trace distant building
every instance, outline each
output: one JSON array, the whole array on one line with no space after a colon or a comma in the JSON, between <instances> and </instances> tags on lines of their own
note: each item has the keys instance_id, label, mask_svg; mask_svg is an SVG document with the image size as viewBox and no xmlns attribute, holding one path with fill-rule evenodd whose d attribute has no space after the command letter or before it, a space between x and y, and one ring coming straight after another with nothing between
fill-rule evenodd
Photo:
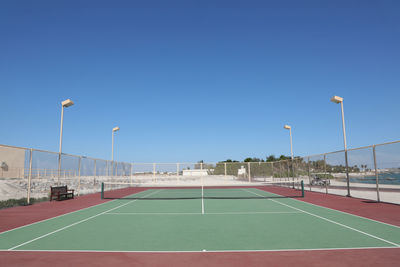
<instances>
[{"instance_id":1,"label":"distant building","mask_svg":"<svg viewBox=\"0 0 400 267\"><path fill-rule=\"evenodd\" d=\"M208 171L206 170L197 169L193 170L189 169L187 170L183 170L183 174L181 175L186 176L206 176L208 175Z\"/></svg>"}]
</instances>

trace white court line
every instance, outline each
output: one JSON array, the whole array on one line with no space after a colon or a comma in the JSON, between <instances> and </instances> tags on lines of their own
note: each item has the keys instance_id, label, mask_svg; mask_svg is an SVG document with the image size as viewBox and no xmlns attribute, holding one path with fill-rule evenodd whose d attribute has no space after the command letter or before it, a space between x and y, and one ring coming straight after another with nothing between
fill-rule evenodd
<instances>
[{"instance_id":1,"label":"white court line","mask_svg":"<svg viewBox=\"0 0 400 267\"><path fill-rule=\"evenodd\" d=\"M31 223L21 226L13 228L12 229L1 232L0 231L0 235L13 231L19 229L27 227L33 225L43 222L51 220L68 215L74 213L88 209L93 208L110 203L117 201L119 200L117 199L113 200L104 202L99 204L95 204L91 206L83 208L70 212L66 213L53 217L41 220ZM133 195L138 194L145 192L146 191L142 191L137 193L136 193Z\"/></svg>"},{"instance_id":2,"label":"white court line","mask_svg":"<svg viewBox=\"0 0 400 267\"><path fill-rule=\"evenodd\" d=\"M24 228L28 226L34 225L39 223L47 221L67 215L78 212L84 210L96 207L109 203L116 201L118 200L113 200L111 201L107 201L103 203L97 204L95 204L91 206L80 209L70 212L66 213L53 217L47 219L39 220L39 221L28 224L21 226L8 230L1 232L0 231L0 235L13 231L19 229Z\"/></svg>"},{"instance_id":3,"label":"white court line","mask_svg":"<svg viewBox=\"0 0 400 267\"><path fill-rule=\"evenodd\" d=\"M110 212L112 213L106 213L103 215L201 215L203 214L199 212L195 213L171 213L165 212L167 213L144 213L146 212L140 213L123 213L115 212L117 213Z\"/></svg>"},{"instance_id":4,"label":"white court line","mask_svg":"<svg viewBox=\"0 0 400 267\"><path fill-rule=\"evenodd\" d=\"M113 208L109 209L105 211L92 216L87 218L71 224L61 228L33 239L25 242L13 247L8 249L9 251L14 250L14 249L30 243L40 239L66 229L78 224L89 220L104 214L108 212L119 208L125 206L138 200L139 199L134 199L136 200L133 200ZM153 194L161 191L162 190L158 190L144 196L142 197L146 197Z\"/></svg>"},{"instance_id":5,"label":"white court line","mask_svg":"<svg viewBox=\"0 0 400 267\"><path fill-rule=\"evenodd\" d=\"M271 211L273 212L218 212L212 213L214 212L200 213L123 213L117 212L115 213L111 212L103 214L105 215L199 215L203 214L210 215L242 215L263 214L284 214L303 213L299 211L285 211L287 212L275 211L277 212Z\"/></svg>"},{"instance_id":6,"label":"white court line","mask_svg":"<svg viewBox=\"0 0 400 267\"><path fill-rule=\"evenodd\" d=\"M347 212L342 211L332 208L322 206L312 203L304 201L300 201L303 203L310 205L317 206L315 207L320 207L331 210L345 214L360 218L365 219L363 220L368 220L382 224L393 227L398 228L400 229L400 226L395 225L388 223L387 223L380 221L369 218L354 214ZM298 199L297 201L299 201Z\"/></svg>"},{"instance_id":7,"label":"white court line","mask_svg":"<svg viewBox=\"0 0 400 267\"><path fill-rule=\"evenodd\" d=\"M201 190L202 196L202 214L204 214L204 188L202 184L202 192Z\"/></svg>"},{"instance_id":8,"label":"white court line","mask_svg":"<svg viewBox=\"0 0 400 267\"><path fill-rule=\"evenodd\" d=\"M349 229L363 234L376 239L393 245L397 247L400 247L400 244L395 243L382 238L376 236L365 232L346 225L329 219L300 209L287 204L285 204L273 199L267 199L269 200L287 207L300 211L307 214L321 219L327 221L341 226ZM259 196L263 196L261 195L256 193L248 190L246 189L242 189L248 192L252 193Z\"/></svg>"},{"instance_id":9,"label":"white court line","mask_svg":"<svg viewBox=\"0 0 400 267\"><path fill-rule=\"evenodd\" d=\"M286 252L307 251L329 251L348 250L352 250L381 249L400 249L399 247L385 246L387 247L360 247L338 248L322 248L300 249L287 249L253 250L206 250L178 251L180 250L174 251L141 251L117 250L113 251L114 250L16 250L12 251L0 249L1 252L14 252L12 253L19 252L66 252L71 253L69 252L78 253L86 252L95 253L225 253L232 252L237 253L260 252L260 253L265 252L283 252L288 251Z\"/></svg>"},{"instance_id":10,"label":"white court line","mask_svg":"<svg viewBox=\"0 0 400 267\"><path fill-rule=\"evenodd\" d=\"M338 212L356 217L375 222L400 229L400 226L384 222L369 218L354 214L336 209L323 206L305 201L303 201L296 199L296 201L301 201L301 203L304 203L310 205L331 210ZM273 195L280 196L279 194L272 193L275 194ZM267 191L260 190L260 191L267 192ZM337 195L335 196L339 196L341 195ZM309 191L312 192L314 191Z\"/></svg>"}]
</instances>

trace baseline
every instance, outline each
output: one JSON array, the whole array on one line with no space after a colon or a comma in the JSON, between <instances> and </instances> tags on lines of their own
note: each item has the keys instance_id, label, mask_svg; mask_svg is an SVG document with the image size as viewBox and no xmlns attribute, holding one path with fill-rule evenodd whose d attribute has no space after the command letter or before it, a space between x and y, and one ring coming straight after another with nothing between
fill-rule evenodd
<instances>
[{"instance_id":1,"label":"baseline","mask_svg":"<svg viewBox=\"0 0 400 267\"><path fill-rule=\"evenodd\" d=\"M110 212L103 214L106 215L199 215L203 214L208 215L242 215L263 214L290 214L303 213L299 211L272 211L270 212L216 212L196 213L171 213L167 212L163 213L154 213L136 212L138 213L132 212L133 213L125 212Z\"/></svg>"},{"instance_id":2,"label":"baseline","mask_svg":"<svg viewBox=\"0 0 400 267\"><path fill-rule=\"evenodd\" d=\"M326 251L349 250L358 250L375 249L379 250L388 249L400 249L399 247L388 246L386 247L361 247L339 248L321 248L299 249L281 249L259 250L200 250L196 250L186 251L182 250L178 251L166 251L168 250L161 251L140 251L118 250L64 250L51 250L47 249L43 250L36 249L28 250L11 250L13 251L8 250L0 249L1 252L45 252L68 252L81 253L85 252L98 253L120 253L118 252L127 253L222 253L233 252L237 253L258 252L282 252L289 251L287 252L294 251Z\"/></svg>"}]
</instances>

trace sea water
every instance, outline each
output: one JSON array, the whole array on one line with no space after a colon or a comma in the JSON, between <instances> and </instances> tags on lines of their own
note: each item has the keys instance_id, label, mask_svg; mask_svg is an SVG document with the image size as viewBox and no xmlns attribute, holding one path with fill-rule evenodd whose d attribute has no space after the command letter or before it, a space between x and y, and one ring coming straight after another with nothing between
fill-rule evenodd
<instances>
[{"instance_id":1,"label":"sea water","mask_svg":"<svg viewBox=\"0 0 400 267\"><path fill-rule=\"evenodd\" d=\"M379 173L379 184L393 184L400 185L400 172L387 172L383 173ZM375 184L376 182L376 177L374 176L366 176L362 177L352 177L350 178L350 182L356 183L360 183Z\"/></svg>"}]
</instances>

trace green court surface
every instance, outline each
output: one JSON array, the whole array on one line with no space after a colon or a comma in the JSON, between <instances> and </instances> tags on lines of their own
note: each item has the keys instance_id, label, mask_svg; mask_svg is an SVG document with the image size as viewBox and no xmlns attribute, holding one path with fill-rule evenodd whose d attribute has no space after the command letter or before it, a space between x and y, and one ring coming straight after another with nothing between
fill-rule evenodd
<instances>
[{"instance_id":1,"label":"green court surface","mask_svg":"<svg viewBox=\"0 0 400 267\"><path fill-rule=\"evenodd\" d=\"M245 251L288 250L395 247L400 247L400 228L395 226L314 205L292 198L277 198L273 194L254 188L248 189L236 188L234 189L210 189L220 191L210 192L205 191L204 194L235 195L242 198L234 199L203 198L193 199L154 199L150 200L130 199L117 199L95 206L1 233L0 238L0 250L82 251ZM189 191L179 190L152 189L138 193L133 197L156 197L165 198L178 195L183 196ZM258 196L271 196L271 198L251 198Z\"/></svg>"}]
</instances>

